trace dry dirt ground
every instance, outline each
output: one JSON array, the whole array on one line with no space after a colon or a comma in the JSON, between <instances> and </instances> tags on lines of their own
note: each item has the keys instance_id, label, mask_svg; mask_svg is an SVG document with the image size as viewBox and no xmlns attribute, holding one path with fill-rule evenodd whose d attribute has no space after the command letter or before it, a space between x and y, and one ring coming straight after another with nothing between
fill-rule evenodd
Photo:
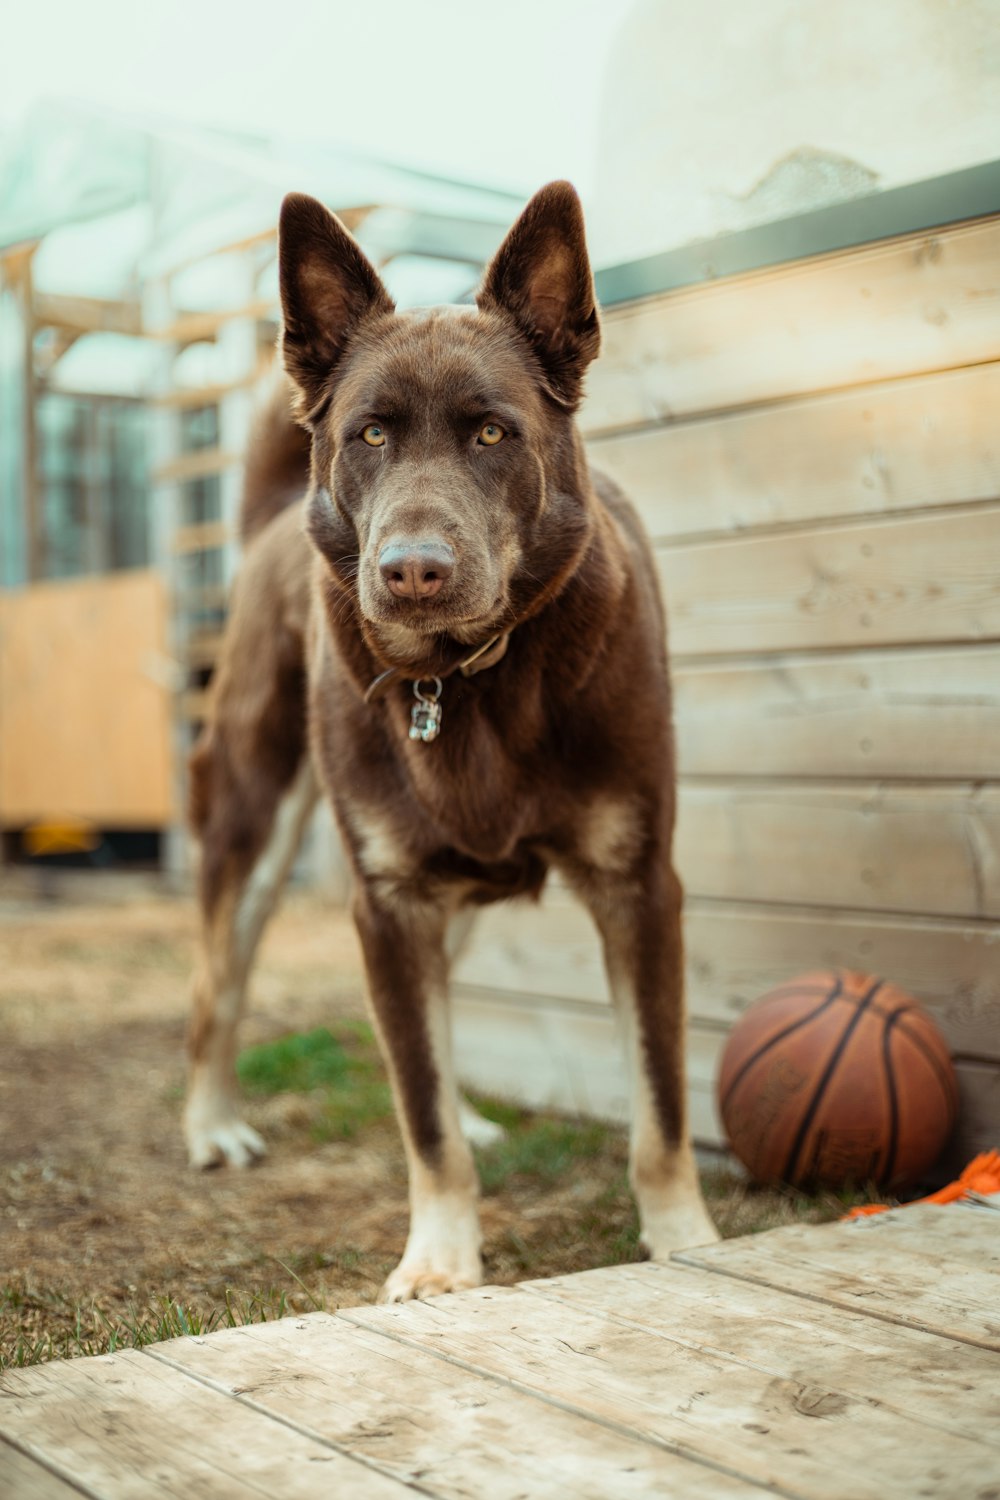
<instances>
[{"instance_id":1,"label":"dry dirt ground","mask_svg":"<svg viewBox=\"0 0 1000 1500\"><path fill-rule=\"evenodd\" d=\"M356 1121L331 1111L329 1087L259 1096L248 1101L247 1116L268 1138L271 1153L253 1171L194 1173L186 1166L179 1129L184 1075L183 1045L196 934L192 903L127 877L66 876L52 885L45 900L34 878L7 873L0 889L0 1363L87 1352L193 1326L370 1301L403 1248L407 1216L403 1155L373 1054ZM513 1144L485 1167L483 1214L487 1276L500 1283L636 1257L635 1218L625 1184L625 1145L620 1131L509 1114ZM313 895L292 895L266 937L242 1038L244 1045L264 1045L290 1033L328 1027L355 1048L367 1048L357 948L348 919ZM724 1167L707 1183L723 1232L734 1233L800 1216L826 1217L841 1205L749 1191Z\"/></svg>"}]
</instances>

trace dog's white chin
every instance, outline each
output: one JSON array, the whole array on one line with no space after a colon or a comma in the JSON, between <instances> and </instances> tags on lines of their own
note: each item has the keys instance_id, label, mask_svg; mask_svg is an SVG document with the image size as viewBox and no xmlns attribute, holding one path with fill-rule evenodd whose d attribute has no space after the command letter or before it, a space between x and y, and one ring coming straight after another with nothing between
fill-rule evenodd
<instances>
[{"instance_id":1,"label":"dog's white chin","mask_svg":"<svg viewBox=\"0 0 1000 1500\"><path fill-rule=\"evenodd\" d=\"M403 622L368 618L369 627L387 655L408 662L426 652L429 643L437 637L445 637L472 646L480 645L499 629L491 617L456 620L428 615L427 619L417 618Z\"/></svg>"}]
</instances>

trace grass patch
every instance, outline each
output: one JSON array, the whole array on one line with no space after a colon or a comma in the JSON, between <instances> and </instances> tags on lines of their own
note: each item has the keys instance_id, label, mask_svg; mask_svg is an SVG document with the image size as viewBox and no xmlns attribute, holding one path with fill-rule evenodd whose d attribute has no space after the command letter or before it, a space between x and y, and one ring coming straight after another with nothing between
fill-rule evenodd
<instances>
[{"instance_id":1,"label":"grass patch","mask_svg":"<svg viewBox=\"0 0 1000 1500\"><path fill-rule=\"evenodd\" d=\"M306 1033L290 1035L266 1044L246 1049L237 1059L237 1073L242 1086L250 1095L271 1096L283 1093L313 1093L322 1095L311 1126L313 1140L351 1139L367 1127L392 1116L392 1098L371 1027L361 1022L346 1022L339 1027L336 1035L325 1027Z\"/></svg>"},{"instance_id":2,"label":"grass patch","mask_svg":"<svg viewBox=\"0 0 1000 1500\"><path fill-rule=\"evenodd\" d=\"M167 1295L156 1298L145 1308L129 1305L123 1313L109 1314L96 1300L84 1305L55 1288L33 1289L20 1282L0 1286L0 1369L24 1367L52 1360L107 1354L126 1349L138 1349L147 1345L182 1336L199 1336L224 1328L231 1328L283 1318L288 1311L285 1291L275 1288L247 1293L225 1288L221 1301L208 1310L192 1308ZM6 1324L14 1327L11 1338L3 1336Z\"/></svg>"},{"instance_id":3,"label":"grass patch","mask_svg":"<svg viewBox=\"0 0 1000 1500\"><path fill-rule=\"evenodd\" d=\"M250 1094L269 1095L287 1091L303 1092L326 1086L339 1086L345 1082L351 1070L351 1059L344 1045L326 1028L319 1028L311 1032L286 1036L274 1042L246 1049L240 1055L237 1062L237 1073L243 1088Z\"/></svg>"},{"instance_id":4,"label":"grass patch","mask_svg":"<svg viewBox=\"0 0 1000 1500\"><path fill-rule=\"evenodd\" d=\"M482 1192L488 1196L512 1185L529 1182L541 1187L553 1185L566 1177L587 1170L582 1164L604 1158L622 1156L624 1135L613 1127L595 1121L574 1121L497 1108L478 1100L484 1114L502 1124L507 1132L506 1138L492 1146L480 1149L477 1156ZM602 1172L614 1166L610 1160L602 1160ZM496 1119L502 1113L506 1119Z\"/></svg>"}]
</instances>

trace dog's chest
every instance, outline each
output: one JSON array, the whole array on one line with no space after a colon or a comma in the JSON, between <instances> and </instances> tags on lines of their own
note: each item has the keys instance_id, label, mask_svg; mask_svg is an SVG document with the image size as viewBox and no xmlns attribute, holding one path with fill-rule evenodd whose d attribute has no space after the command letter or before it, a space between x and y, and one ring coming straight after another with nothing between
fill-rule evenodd
<instances>
[{"instance_id":1,"label":"dog's chest","mask_svg":"<svg viewBox=\"0 0 1000 1500\"><path fill-rule=\"evenodd\" d=\"M481 862L509 861L517 847L541 831L539 786L529 767L523 765L482 726L463 726L465 732L448 734L448 725L443 721L440 735L434 742L408 741L401 747L407 775L417 799L441 841Z\"/></svg>"}]
</instances>

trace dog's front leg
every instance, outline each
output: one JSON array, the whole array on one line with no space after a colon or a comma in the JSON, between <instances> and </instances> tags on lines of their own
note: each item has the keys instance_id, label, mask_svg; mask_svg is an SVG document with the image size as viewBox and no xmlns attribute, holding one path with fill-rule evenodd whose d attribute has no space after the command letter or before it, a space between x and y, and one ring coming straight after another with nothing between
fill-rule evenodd
<instances>
[{"instance_id":1,"label":"dog's front leg","mask_svg":"<svg viewBox=\"0 0 1000 1500\"><path fill-rule=\"evenodd\" d=\"M656 862L618 877L592 872L582 891L601 933L610 987L625 1033L631 1083L630 1181L637 1201L643 1243L654 1260L664 1260L675 1250L709 1243L719 1238L704 1203L686 1120L683 975L680 883L671 870L663 871Z\"/></svg>"},{"instance_id":2,"label":"dog's front leg","mask_svg":"<svg viewBox=\"0 0 1000 1500\"><path fill-rule=\"evenodd\" d=\"M480 1285L482 1277L477 1203L478 1183L471 1152L460 1127L459 1103L453 1071L448 1010L445 906L385 880L360 880L355 899L355 916L364 954L372 1010L390 1076L408 1162L411 1224L403 1259L384 1285L381 1301L404 1301Z\"/></svg>"}]
</instances>

